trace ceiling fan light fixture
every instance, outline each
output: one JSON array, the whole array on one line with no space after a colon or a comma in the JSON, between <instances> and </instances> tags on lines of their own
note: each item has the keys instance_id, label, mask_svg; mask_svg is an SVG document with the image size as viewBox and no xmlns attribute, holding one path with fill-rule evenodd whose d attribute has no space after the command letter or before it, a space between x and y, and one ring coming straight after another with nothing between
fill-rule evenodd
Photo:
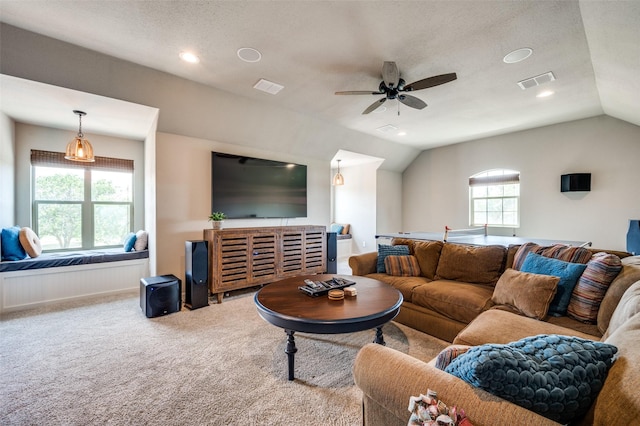
<instances>
[{"instance_id":1,"label":"ceiling fan light fixture","mask_svg":"<svg viewBox=\"0 0 640 426\"><path fill-rule=\"evenodd\" d=\"M504 63L511 64L520 62L528 58L534 51L530 48L521 48L511 52L504 56L503 61Z\"/></svg>"},{"instance_id":2,"label":"ceiling fan light fixture","mask_svg":"<svg viewBox=\"0 0 640 426\"><path fill-rule=\"evenodd\" d=\"M82 130L81 118L87 113L78 110L74 110L73 113L79 116L79 130L75 138L67 144L65 155L65 159L73 161L84 162L95 162L93 148L89 140L85 139Z\"/></svg>"},{"instance_id":3,"label":"ceiling fan light fixture","mask_svg":"<svg viewBox=\"0 0 640 426\"><path fill-rule=\"evenodd\" d=\"M344 178L342 174L340 172L340 159L337 160L338 164L338 168L337 172L334 176L332 182L334 186L340 186L344 185Z\"/></svg>"}]
</instances>

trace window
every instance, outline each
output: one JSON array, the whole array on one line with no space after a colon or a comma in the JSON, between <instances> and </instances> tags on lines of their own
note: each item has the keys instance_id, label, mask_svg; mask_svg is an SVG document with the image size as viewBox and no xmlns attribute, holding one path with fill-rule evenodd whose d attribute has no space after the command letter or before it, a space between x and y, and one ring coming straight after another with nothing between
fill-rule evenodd
<instances>
[{"instance_id":1,"label":"window","mask_svg":"<svg viewBox=\"0 0 640 426\"><path fill-rule=\"evenodd\" d=\"M470 226L488 226L519 227L519 197L520 193L519 172L513 170L497 169L479 173L469 178L470 210Z\"/></svg>"},{"instance_id":2,"label":"window","mask_svg":"<svg viewBox=\"0 0 640 426\"><path fill-rule=\"evenodd\" d=\"M39 236L44 250L60 250L116 247L122 245L127 234L133 231L133 160L97 157L95 163L72 162L64 159L64 154L55 152L31 150L31 159L33 178L32 202L33 228Z\"/></svg>"}]
</instances>

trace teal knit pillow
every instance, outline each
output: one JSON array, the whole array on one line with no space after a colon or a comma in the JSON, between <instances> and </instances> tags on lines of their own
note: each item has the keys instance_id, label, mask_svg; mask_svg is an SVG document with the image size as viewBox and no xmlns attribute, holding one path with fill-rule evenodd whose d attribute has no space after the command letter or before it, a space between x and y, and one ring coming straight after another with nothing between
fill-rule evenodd
<instances>
[{"instance_id":1,"label":"teal knit pillow","mask_svg":"<svg viewBox=\"0 0 640 426\"><path fill-rule=\"evenodd\" d=\"M382 245L382 244L378 246L377 269L377 273L386 273L385 258L390 255L409 255L409 249L407 245Z\"/></svg>"},{"instance_id":2,"label":"teal knit pillow","mask_svg":"<svg viewBox=\"0 0 640 426\"><path fill-rule=\"evenodd\" d=\"M602 387L617 351L616 347L612 345L571 336L551 335L537 335L507 344L487 344L474 347L452 360L445 371L475 386L502 398L560 423L567 423L585 414L589 409Z\"/></svg>"}]
</instances>

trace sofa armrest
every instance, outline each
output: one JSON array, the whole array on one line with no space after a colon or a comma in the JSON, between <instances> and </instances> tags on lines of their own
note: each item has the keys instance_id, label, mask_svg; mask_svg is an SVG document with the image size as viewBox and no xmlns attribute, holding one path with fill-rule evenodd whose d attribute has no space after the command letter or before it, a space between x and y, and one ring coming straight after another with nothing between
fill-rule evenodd
<instances>
[{"instance_id":1,"label":"sofa armrest","mask_svg":"<svg viewBox=\"0 0 640 426\"><path fill-rule=\"evenodd\" d=\"M373 404L377 406L367 410L367 403L363 414L365 425L379 425L380 412L388 413L386 423L391 418L399 419L397 424L407 423L410 415L408 408L410 396L416 396L427 393L427 388L436 391L439 399L449 405L454 405L464 410L474 426L509 424L559 425L557 423L473 386L456 377L401 352L376 344L368 344L359 351L355 361L353 371L355 383L362 391L369 405Z\"/></svg>"},{"instance_id":2,"label":"sofa armrest","mask_svg":"<svg viewBox=\"0 0 640 426\"><path fill-rule=\"evenodd\" d=\"M360 276L364 276L368 274L376 273L377 269L377 252L371 252L362 254L349 257L349 265L352 270L352 275Z\"/></svg>"}]
</instances>

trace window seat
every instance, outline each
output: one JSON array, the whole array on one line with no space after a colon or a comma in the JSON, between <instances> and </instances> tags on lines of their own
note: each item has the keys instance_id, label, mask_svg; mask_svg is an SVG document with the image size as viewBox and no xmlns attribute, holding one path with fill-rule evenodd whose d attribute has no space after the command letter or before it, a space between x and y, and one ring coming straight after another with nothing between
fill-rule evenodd
<instances>
[{"instance_id":1,"label":"window seat","mask_svg":"<svg viewBox=\"0 0 640 426\"><path fill-rule=\"evenodd\" d=\"M23 260L13 261L6 261L0 262L0 272L21 271L25 270L49 268L68 266L92 264L149 258L149 250L126 252L121 248L116 249L112 249L71 252L65 252L47 253L35 258L28 258Z\"/></svg>"},{"instance_id":2,"label":"window seat","mask_svg":"<svg viewBox=\"0 0 640 426\"><path fill-rule=\"evenodd\" d=\"M47 304L99 295L105 295L120 292L137 290L141 278L149 276L149 251L124 252L122 248L101 250L51 253L18 261L0 261L0 313L32 308Z\"/></svg>"}]
</instances>

